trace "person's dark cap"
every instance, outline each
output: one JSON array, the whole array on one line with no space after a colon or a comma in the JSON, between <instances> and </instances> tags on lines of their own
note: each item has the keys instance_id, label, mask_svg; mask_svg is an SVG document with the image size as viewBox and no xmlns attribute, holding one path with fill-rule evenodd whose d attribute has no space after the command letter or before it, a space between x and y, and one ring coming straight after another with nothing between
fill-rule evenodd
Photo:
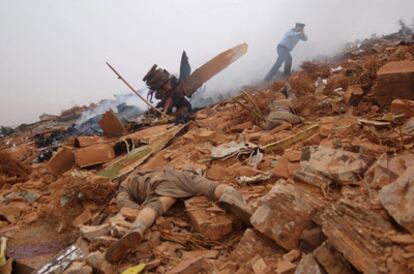
<instances>
[{"instance_id":1,"label":"person's dark cap","mask_svg":"<svg viewBox=\"0 0 414 274\"><path fill-rule=\"evenodd\" d=\"M304 28L306 25L303 23L296 23L296 25L295 26L300 28Z\"/></svg>"}]
</instances>

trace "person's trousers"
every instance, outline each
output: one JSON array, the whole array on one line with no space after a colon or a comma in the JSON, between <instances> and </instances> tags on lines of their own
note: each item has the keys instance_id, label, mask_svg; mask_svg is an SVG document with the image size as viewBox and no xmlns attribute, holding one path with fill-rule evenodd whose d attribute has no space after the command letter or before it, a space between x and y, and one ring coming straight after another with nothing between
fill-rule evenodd
<instances>
[{"instance_id":1,"label":"person's trousers","mask_svg":"<svg viewBox=\"0 0 414 274\"><path fill-rule=\"evenodd\" d=\"M283 63L285 63L285 68L284 72L286 75L290 75L292 66L292 57L290 53L289 49L284 46L280 45L278 45L277 50L278 54L278 58L274 65L272 67L268 74L266 75L265 80L266 81L271 81L275 76L279 70Z\"/></svg>"}]
</instances>

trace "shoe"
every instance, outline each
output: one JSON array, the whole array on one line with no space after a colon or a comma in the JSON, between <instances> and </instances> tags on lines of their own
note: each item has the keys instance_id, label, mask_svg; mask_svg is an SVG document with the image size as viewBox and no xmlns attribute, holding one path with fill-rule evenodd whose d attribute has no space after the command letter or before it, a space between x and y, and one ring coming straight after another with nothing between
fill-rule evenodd
<instances>
[{"instance_id":1,"label":"shoe","mask_svg":"<svg viewBox=\"0 0 414 274\"><path fill-rule=\"evenodd\" d=\"M120 239L114 243L110 245L105 255L105 258L109 263L114 264L120 261L131 248L135 246L140 242L142 238L142 234L140 231L137 230L129 232Z\"/></svg>"},{"instance_id":2,"label":"shoe","mask_svg":"<svg viewBox=\"0 0 414 274\"><path fill-rule=\"evenodd\" d=\"M241 219L244 223L250 225L250 218L252 214L252 210L248 204L245 201L239 192L234 189L227 189L223 194L219 200L217 204L219 207L234 214L237 218Z\"/></svg>"}]
</instances>

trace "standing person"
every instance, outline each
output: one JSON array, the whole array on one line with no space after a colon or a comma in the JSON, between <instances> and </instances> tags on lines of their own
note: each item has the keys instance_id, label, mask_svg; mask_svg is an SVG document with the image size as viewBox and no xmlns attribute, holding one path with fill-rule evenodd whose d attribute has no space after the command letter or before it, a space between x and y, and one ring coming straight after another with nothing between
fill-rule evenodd
<instances>
[{"instance_id":1,"label":"standing person","mask_svg":"<svg viewBox=\"0 0 414 274\"><path fill-rule=\"evenodd\" d=\"M278 58L276 62L266 76L264 80L267 81L271 81L275 76L279 70L283 63L285 63L285 67L284 74L289 76L291 72L292 62L292 57L290 53L294 48L299 41L299 40L306 41L308 39L304 31L305 24L300 23L296 23L295 27L287 32L277 46Z\"/></svg>"},{"instance_id":2,"label":"standing person","mask_svg":"<svg viewBox=\"0 0 414 274\"><path fill-rule=\"evenodd\" d=\"M139 244L146 230L151 227L157 217L163 215L175 202L178 198L187 198L199 195L203 195L216 202L218 206L229 211L248 224L253 211L237 190L230 186L212 181L191 172L174 170L176 169L168 169L152 170L143 172L137 171L128 176L121 184L116 199L118 208L128 207L131 208L138 208L142 204L142 208L128 232L120 239L109 247L105 255L106 260L110 263L115 263L121 260L128 251Z\"/></svg>"}]
</instances>

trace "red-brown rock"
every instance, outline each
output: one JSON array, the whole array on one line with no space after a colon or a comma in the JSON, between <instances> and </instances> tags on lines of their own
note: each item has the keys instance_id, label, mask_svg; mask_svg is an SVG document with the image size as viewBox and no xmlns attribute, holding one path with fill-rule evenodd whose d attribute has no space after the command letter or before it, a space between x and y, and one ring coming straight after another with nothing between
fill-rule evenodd
<instances>
[{"instance_id":1,"label":"red-brown rock","mask_svg":"<svg viewBox=\"0 0 414 274\"><path fill-rule=\"evenodd\" d=\"M414 169L411 165L397 180L390 184L385 186L379 193L379 198L382 204L387 211L400 225L404 227L412 233L414 233Z\"/></svg>"},{"instance_id":2,"label":"red-brown rock","mask_svg":"<svg viewBox=\"0 0 414 274\"><path fill-rule=\"evenodd\" d=\"M260 234L256 232L251 229L247 229L244 233L237 246L231 254L230 257L233 260L240 263L244 263L248 261L257 255L263 258L272 257L276 252L280 250L274 242Z\"/></svg>"},{"instance_id":3,"label":"red-brown rock","mask_svg":"<svg viewBox=\"0 0 414 274\"><path fill-rule=\"evenodd\" d=\"M226 213L214 205L207 198L202 196L197 196L199 197L194 197L185 201L186 210L189 215L193 225L196 231L202 234L212 241L216 241L221 239L233 231L233 223L235 220L232 216Z\"/></svg>"},{"instance_id":4,"label":"red-brown rock","mask_svg":"<svg viewBox=\"0 0 414 274\"><path fill-rule=\"evenodd\" d=\"M414 61L405 60L407 61L403 61L391 62L387 64L380 68L377 74L377 83L374 88L374 92L377 98L378 102L382 105L389 105L393 99L401 98L402 99L414 99Z\"/></svg>"},{"instance_id":5,"label":"red-brown rock","mask_svg":"<svg viewBox=\"0 0 414 274\"><path fill-rule=\"evenodd\" d=\"M259 231L274 240L280 246L288 250L297 248L299 243L299 238L303 231L309 223L311 219L316 213L320 200L311 193L302 189L295 185L286 183L284 180L279 180L273 187L259 202L258 208L250 219L253 226Z\"/></svg>"},{"instance_id":6,"label":"red-brown rock","mask_svg":"<svg viewBox=\"0 0 414 274\"><path fill-rule=\"evenodd\" d=\"M195 257L187 259L182 261L172 269L165 274L190 274L207 273L211 273L213 269L212 265L209 262L206 258L202 256L197 256L199 257Z\"/></svg>"},{"instance_id":7,"label":"red-brown rock","mask_svg":"<svg viewBox=\"0 0 414 274\"><path fill-rule=\"evenodd\" d=\"M412 100L400 99L396 99L392 101L391 106L391 112L395 114L405 114L406 119L407 118L410 118L414 116L414 101Z\"/></svg>"}]
</instances>

